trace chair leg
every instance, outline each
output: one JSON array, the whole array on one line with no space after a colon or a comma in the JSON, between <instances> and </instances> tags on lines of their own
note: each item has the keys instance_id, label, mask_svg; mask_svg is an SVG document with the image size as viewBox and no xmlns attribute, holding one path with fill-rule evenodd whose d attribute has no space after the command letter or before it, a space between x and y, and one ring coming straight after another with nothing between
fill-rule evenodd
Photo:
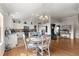
<instances>
[{"instance_id":1,"label":"chair leg","mask_svg":"<svg viewBox=\"0 0 79 59\"><path fill-rule=\"evenodd\" d=\"M42 57L43 55L43 48L42 50Z\"/></svg>"},{"instance_id":2,"label":"chair leg","mask_svg":"<svg viewBox=\"0 0 79 59\"><path fill-rule=\"evenodd\" d=\"M50 49L48 47L48 56L50 56Z\"/></svg>"}]
</instances>

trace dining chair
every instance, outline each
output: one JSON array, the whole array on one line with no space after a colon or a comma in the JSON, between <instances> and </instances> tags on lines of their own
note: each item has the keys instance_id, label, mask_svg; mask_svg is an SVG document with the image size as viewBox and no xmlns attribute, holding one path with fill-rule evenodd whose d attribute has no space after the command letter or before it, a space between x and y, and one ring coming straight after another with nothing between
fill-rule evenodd
<instances>
[{"instance_id":1,"label":"dining chair","mask_svg":"<svg viewBox=\"0 0 79 59\"><path fill-rule=\"evenodd\" d=\"M42 36L42 39L38 46L38 49L41 51L37 52L42 56L44 56L44 55L46 51L49 57L50 55L50 40L51 40L49 36Z\"/></svg>"},{"instance_id":2,"label":"dining chair","mask_svg":"<svg viewBox=\"0 0 79 59\"><path fill-rule=\"evenodd\" d=\"M32 53L37 55L37 46L36 42L32 41L31 37L28 38L24 40L26 51L27 49L27 55L29 55L29 51L31 50L31 54ZM35 39L36 39L36 38L35 37Z\"/></svg>"}]
</instances>

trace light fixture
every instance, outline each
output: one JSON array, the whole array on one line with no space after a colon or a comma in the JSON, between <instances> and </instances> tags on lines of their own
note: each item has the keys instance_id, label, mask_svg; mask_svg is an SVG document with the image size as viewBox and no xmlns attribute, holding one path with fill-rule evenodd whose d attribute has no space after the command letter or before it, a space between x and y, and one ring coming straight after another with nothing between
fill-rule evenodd
<instances>
[{"instance_id":1,"label":"light fixture","mask_svg":"<svg viewBox=\"0 0 79 59\"><path fill-rule=\"evenodd\" d=\"M48 17L49 16L40 16L39 19L45 20L46 19L47 21Z\"/></svg>"},{"instance_id":2,"label":"light fixture","mask_svg":"<svg viewBox=\"0 0 79 59\"><path fill-rule=\"evenodd\" d=\"M40 16L40 19L44 18L42 17L44 16Z\"/></svg>"},{"instance_id":3,"label":"light fixture","mask_svg":"<svg viewBox=\"0 0 79 59\"><path fill-rule=\"evenodd\" d=\"M45 16L46 19L48 19L48 16Z\"/></svg>"}]
</instances>

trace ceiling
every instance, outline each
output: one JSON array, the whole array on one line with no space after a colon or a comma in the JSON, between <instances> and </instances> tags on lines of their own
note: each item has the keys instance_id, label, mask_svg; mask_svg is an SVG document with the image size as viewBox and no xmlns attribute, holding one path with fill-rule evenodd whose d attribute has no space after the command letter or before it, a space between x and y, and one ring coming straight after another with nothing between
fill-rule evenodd
<instances>
[{"instance_id":1,"label":"ceiling","mask_svg":"<svg viewBox=\"0 0 79 59\"><path fill-rule=\"evenodd\" d=\"M15 18L19 18L26 19L30 17L34 17L33 16L35 17L43 15L47 15L52 17L53 18L57 19L70 16L75 15L79 13L79 4L77 3L0 3L0 5L2 8L4 10L10 14L11 15L15 17Z\"/></svg>"}]
</instances>

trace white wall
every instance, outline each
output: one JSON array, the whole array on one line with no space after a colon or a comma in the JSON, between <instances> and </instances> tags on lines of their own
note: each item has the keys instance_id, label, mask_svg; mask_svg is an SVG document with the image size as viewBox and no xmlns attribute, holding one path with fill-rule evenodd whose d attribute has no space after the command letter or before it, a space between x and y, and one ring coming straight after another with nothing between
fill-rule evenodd
<instances>
[{"instance_id":1,"label":"white wall","mask_svg":"<svg viewBox=\"0 0 79 59\"><path fill-rule=\"evenodd\" d=\"M51 34L50 30L51 28L50 27L50 23L45 23L47 24L40 25L39 30L40 33L43 28L43 26L47 26L47 32L44 33L51 35L49 34Z\"/></svg>"},{"instance_id":2,"label":"white wall","mask_svg":"<svg viewBox=\"0 0 79 59\"><path fill-rule=\"evenodd\" d=\"M76 24L76 28L75 33L76 31L75 37L78 38L79 38L79 24Z\"/></svg>"},{"instance_id":3,"label":"white wall","mask_svg":"<svg viewBox=\"0 0 79 59\"><path fill-rule=\"evenodd\" d=\"M26 26L29 26L29 29L33 29L34 28L34 24L31 24L31 21L27 20L19 19L18 20L22 21L19 23L13 23L12 17L10 15L6 14L7 15L4 15L5 22L4 20L5 25L4 23L6 29L7 27L11 29L23 29L25 25ZM28 24L24 24L24 21L28 22L26 23Z\"/></svg>"},{"instance_id":4,"label":"white wall","mask_svg":"<svg viewBox=\"0 0 79 59\"><path fill-rule=\"evenodd\" d=\"M13 29L23 29L23 24L14 23L13 25Z\"/></svg>"},{"instance_id":5,"label":"white wall","mask_svg":"<svg viewBox=\"0 0 79 59\"><path fill-rule=\"evenodd\" d=\"M0 35L1 33L0 38L0 55L1 57L4 53L5 48L4 35L4 28L3 24L4 20L2 12L2 9L0 7L0 31L1 29Z\"/></svg>"},{"instance_id":6,"label":"white wall","mask_svg":"<svg viewBox=\"0 0 79 59\"><path fill-rule=\"evenodd\" d=\"M64 24L68 25L72 25L71 35L71 39L74 39L74 34L76 38L79 37L78 34L79 36L79 32L78 19L78 15L73 16L64 18L62 18L63 22L62 21L61 25Z\"/></svg>"},{"instance_id":7,"label":"white wall","mask_svg":"<svg viewBox=\"0 0 79 59\"><path fill-rule=\"evenodd\" d=\"M4 20L5 26L6 29L7 27L12 29L13 28L13 24L11 16L7 14L8 15L4 15L4 18L5 22Z\"/></svg>"},{"instance_id":8,"label":"white wall","mask_svg":"<svg viewBox=\"0 0 79 59\"><path fill-rule=\"evenodd\" d=\"M0 44L0 55L3 55L5 50L5 37L4 32L6 27L13 28L11 17L9 16L7 12L0 7L0 13L2 13L3 17L3 32L2 30L3 36L0 37L3 37L3 42L1 46ZM2 23L0 18L0 23L1 21L0 25Z\"/></svg>"},{"instance_id":9,"label":"white wall","mask_svg":"<svg viewBox=\"0 0 79 59\"><path fill-rule=\"evenodd\" d=\"M49 22L42 25L41 25L39 29L41 33L42 27L43 26L47 26L48 27L47 30L48 30L46 34L47 34L51 35L51 24L54 24L59 25L61 23L59 21L55 19L50 16L49 21Z\"/></svg>"},{"instance_id":10,"label":"white wall","mask_svg":"<svg viewBox=\"0 0 79 59\"><path fill-rule=\"evenodd\" d=\"M77 20L75 20L75 33L76 31L75 36L77 38L79 38L79 15Z\"/></svg>"},{"instance_id":11,"label":"white wall","mask_svg":"<svg viewBox=\"0 0 79 59\"><path fill-rule=\"evenodd\" d=\"M61 23L60 20L59 22L57 18L57 20L52 18L51 19L50 23L43 24L43 26L46 26L47 24L48 28L48 32L46 33L50 34L50 29L51 31L50 24L63 25L71 25L72 26L71 35L71 39L75 39L74 38L75 35L75 38L79 38L79 26L78 15L76 15L74 16L68 17L60 19L61 21L62 19ZM38 29L41 29L41 25L40 28Z\"/></svg>"},{"instance_id":12,"label":"white wall","mask_svg":"<svg viewBox=\"0 0 79 59\"><path fill-rule=\"evenodd\" d=\"M23 26L29 26L29 29L34 29L34 24L35 26L34 22L33 24L30 23L33 21L27 20L26 20L27 24L23 24Z\"/></svg>"},{"instance_id":13,"label":"white wall","mask_svg":"<svg viewBox=\"0 0 79 59\"><path fill-rule=\"evenodd\" d=\"M12 26L13 24L13 29L24 29L24 26L29 26L29 29L33 29L34 28L34 24L31 24L31 21L27 20L26 19L27 24L24 24L24 21L26 20L19 20L22 22L18 23L13 23Z\"/></svg>"},{"instance_id":14,"label":"white wall","mask_svg":"<svg viewBox=\"0 0 79 59\"><path fill-rule=\"evenodd\" d=\"M55 19L52 18L51 21L52 24L61 25L72 25L71 36L71 40L72 38L73 40L75 35L75 38L79 38L79 26L78 15L76 15L74 16L68 17L60 19L59 20L63 20L61 21L62 22L58 21L58 18L57 20Z\"/></svg>"}]
</instances>

